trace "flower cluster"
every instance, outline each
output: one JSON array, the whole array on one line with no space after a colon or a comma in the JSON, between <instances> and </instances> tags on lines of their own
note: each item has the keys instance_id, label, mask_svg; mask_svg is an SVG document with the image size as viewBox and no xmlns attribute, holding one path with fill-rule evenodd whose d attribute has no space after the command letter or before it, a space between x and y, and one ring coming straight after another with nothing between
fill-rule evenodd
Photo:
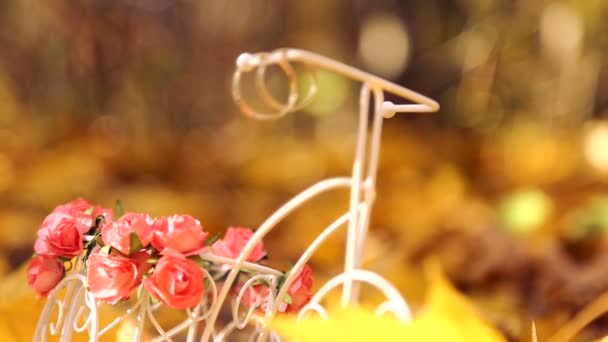
<instances>
[{"instance_id":1,"label":"flower cluster","mask_svg":"<svg viewBox=\"0 0 608 342\"><path fill-rule=\"evenodd\" d=\"M141 285L154 298L172 308L181 309L193 308L201 302L210 281L221 282L233 266L229 263L218 263L213 260L234 260L239 256L255 233L250 228L234 227L228 228L223 238L208 234L197 219L188 215L178 215L156 218L144 213L123 213L119 202L114 210L91 204L83 199L78 199L54 209L44 220L38 232L38 238L34 247L35 253L28 267L28 284L41 295L46 296L53 290L77 260L83 260L88 289L97 300L112 304L129 299ZM279 302L279 311L284 312L298 311L312 298L312 269L306 264L287 291L288 295ZM265 310L270 302L271 290L267 284L257 284L246 289L242 299L244 305ZM253 247L246 260L253 263L260 263L268 256L261 241ZM249 272L240 272L233 293L238 293L247 277Z\"/></svg>"}]
</instances>

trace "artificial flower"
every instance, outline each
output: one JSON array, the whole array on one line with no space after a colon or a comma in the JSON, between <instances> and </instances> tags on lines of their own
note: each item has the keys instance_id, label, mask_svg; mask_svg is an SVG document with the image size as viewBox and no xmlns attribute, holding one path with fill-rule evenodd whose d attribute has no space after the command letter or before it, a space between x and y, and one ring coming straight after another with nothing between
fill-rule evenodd
<instances>
[{"instance_id":1,"label":"artificial flower","mask_svg":"<svg viewBox=\"0 0 608 342\"><path fill-rule=\"evenodd\" d=\"M205 241L208 234L204 232L200 222L191 216L187 215L172 215L174 216L164 217L157 221L151 239L152 246L162 254L167 254L167 250L173 250L187 256L197 254L203 251L205 247Z\"/></svg>"},{"instance_id":2,"label":"artificial flower","mask_svg":"<svg viewBox=\"0 0 608 342\"><path fill-rule=\"evenodd\" d=\"M254 233L251 229L238 227L229 227L225 233L224 238L219 240L213 244L212 249L213 253L217 255L235 259L238 258L248 242L253 237ZM264 258L267 254L263 247L263 241L257 242L252 250L247 257L246 260L251 262L255 262Z\"/></svg>"},{"instance_id":3,"label":"artificial flower","mask_svg":"<svg viewBox=\"0 0 608 342\"><path fill-rule=\"evenodd\" d=\"M178 254L163 255L158 262L152 274L144 280L144 286L151 295L170 307L178 309L186 309L194 307L200 303L205 289L204 284L204 274L197 263Z\"/></svg>"},{"instance_id":4,"label":"artificial flower","mask_svg":"<svg viewBox=\"0 0 608 342\"><path fill-rule=\"evenodd\" d=\"M62 278L64 274L64 267L62 262L55 256L48 255L36 254L31 260L27 268L28 285L35 290L40 296L46 296L55 288Z\"/></svg>"},{"instance_id":5,"label":"artificial flower","mask_svg":"<svg viewBox=\"0 0 608 342\"><path fill-rule=\"evenodd\" d=\"M101 234L104 244L114 248L126 255L136 252L149 245L151 241L153 228L155 221L150 215L144 214L129 213L124 215L117 220L104 225L101 230ZM136 233L139 246L134 246L133 243L132 233Z\"/></svg>"},{"instance_id":6,"label":"artificial flower","mask_svg":"<svg viewBox=\"0 0 608 342\"><path fill-rule=\"evenodd\" d=\"M87 261L87 283L90 291L96 299L115 304L120 301L129 298L141 283L145 272L149 269L150 265L146 262L149 257L148 253L142 252L136 253L132 257L128 257L117 255L113 255L100 252L91 254Z\"/></svg>"}]
</instances>

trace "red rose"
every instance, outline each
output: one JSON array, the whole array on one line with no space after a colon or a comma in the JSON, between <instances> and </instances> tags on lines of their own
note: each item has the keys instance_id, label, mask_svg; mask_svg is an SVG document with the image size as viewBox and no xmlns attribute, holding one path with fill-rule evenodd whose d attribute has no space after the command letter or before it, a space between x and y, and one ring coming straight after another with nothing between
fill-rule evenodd
<instances>
[{"instance_id":1,"label":"red rose","mask_svg":"<svg viewBox=\"0 0 608 342\"><path fill-rule=\"evenodd\" d=\"M131 233L134 232L137 234L138 238L142 245L141 247L145 247L150 244L153 226L155 221L152 217L146 214L141 214L129 213L124 215L116 221L104 225L100 232L104 243L118 250L125 255L129 255L132 247L131 244Z\"/></svg>"},{"instance_id":2,"label":"red rose","mask_svg":"<svg viewBox=\"0 0 608 342\"><path fill-rule=\"evenodd\" d=\"M62 278L64 273L64 268L63 263L53 256L37 254L33 257L29 264L27 269L29 286L42 296L47 296L49 292L55 288Z\"/></svg>"},{"instance_id":3,"label":"red rose","mask_svg":"<svg viewBox=\"0 0 608 342\"><path fill-rule=\"evenodd\" d=\"M213 244L212 249L214 254L235 259L240 255L246 245L253 235L254 233L251 229L236 227L238 228L229 227L223 239L219 240ZM246 259L248 261L255 262L260 260L266 255L266 251L264 249L262 241L256 243L256 244L251 252Z\"/></svg>"},{"instance_id":4,"label":"red rose","mask_svg":"<svg viewBox=\"0 0 608 342\"><path fill-rule=\"evenodd\" d=\"M125 299L129 298L141 283L144 275L150 266L146 261L149 257L147 253L141 252L135 254L131 257L116 256L102 253L94 253L90 255L87 261L87 283L90 291L95 298L113 304Z\"/></svg>"},{"instance_id":5,"label":"red rose","mask_svg":"<svg viewBox=\"0 0 608 342\"><path fill-rule=\"evenodd\" d=\"M156 222L155 228L152 234L151 244L162 254L167 254L166 249L170 249L181 253L187 256L201 253L205 247L204 245L207 234L203 229L199 221L188 215L175 215L168 217L164 217Z\"/></svg>"},{"instance_id":6,"label":"red rose","mask_svg":"<svg viewBox=\"0 0 608 342\"><path fill-rule=\"evenodd\" d=\"M200 303L204 290L204 274L197 264L193 261L178 254L161 256L151 276L147 277L144 281L144 286L151 295L170 307L178 309L185 309L194 307Z\"/></svg>"},{"instance_id":7,"label":"red rose","mask_svg":"<svg viewBox=\"0 0 608 342\"><path fill-rule=\"evenodd\" d=\"M289 288L288 293L291 298L291 303L288 304L284 302L279 306L279 311L296 312L306 305L312 299L312 285L313 287L312 269L309 265L305 265Z\"/></svg>"}]
</instances>

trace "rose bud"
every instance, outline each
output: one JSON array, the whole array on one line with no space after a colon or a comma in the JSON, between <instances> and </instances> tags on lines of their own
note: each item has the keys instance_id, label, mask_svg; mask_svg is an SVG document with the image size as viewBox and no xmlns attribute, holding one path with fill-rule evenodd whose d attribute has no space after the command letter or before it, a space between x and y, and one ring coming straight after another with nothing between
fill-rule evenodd
<instances>
[{"instance_id":1,"label":"rose bud","mask_svg":"<svg viewBox=\"0 0 608 342\"><path fill-rule=\"evenodd\" d=\"M308 265L304 265L304 266L289 288L288 293L291 303L286 303L284 299L279 307L279 311L284 312L297 312L311 300L312 296L312 285L313 287L312 268Z\"/></svg>"},{"instance_id":2,"label":"rose bud","mask_svg":"<svg viewBox=\"0 0 608 342\"><path fill-rule=\"evenodd\" d=\"M64 267L62 262L55 256L38 254L34 256L27 267L28 281L29 286L42 296L48 296L49 292L55 288L62 278L64 274Z\"/></svg>"}]
</instances>

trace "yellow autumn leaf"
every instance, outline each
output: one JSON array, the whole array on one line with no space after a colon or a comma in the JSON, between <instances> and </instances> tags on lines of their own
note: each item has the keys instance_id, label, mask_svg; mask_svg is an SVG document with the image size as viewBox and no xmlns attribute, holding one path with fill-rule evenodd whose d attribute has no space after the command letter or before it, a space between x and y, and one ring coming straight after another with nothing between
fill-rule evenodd
<instances>
[{"instance_id":1,"label":"yellow autumn leaf","mask_svg":"<svg viewBox=\"0 0 608 342\"><path fill-rule=\"evenodd\" d=\"M38 299L36 295L27 285L26 264L22 267L10 274L2 278L0 282L0 341L22 341L31 340L35 329L38 317L46 301L42 299Z\"/></svg>"},{"instance_id":2,"label":"yellow autumn leaf","mask_svg":"<svg viewBox=\"0 0 608 342\"><path fill-rule=\"evenodd\" d=\"M27 262L16 270L4 277L0 278L0 341L31 341L40 315L47 301L45 298L40 298L27 284ZM116 310L111 306L105 305L100 307L100 323L102 326L109 323L117 315ZM88 334L74 334L72 341L88 341ZM116 333L106 335L104 340L116 340Z\"/></svg>"},{"instance_id":3,"label":"yellow autumn leaf","mask_svg":"<svg viewBox=\"0 0 608 342\"><path fill-rule=\"evenodd\" d=\"M27 341L32 340L39 317L47 301L45 298L40 298L27 284L27 263L25 263L16 270L0 280L0 341ZM87 341L88 339L86 335L76 334L71 341Z\"/></svg>"},{"instance_id":4,"label":"yellow autumn leaf","mask_svg":"<svg viewBox=\"0 0 608 342\"><path fill-rule=\"evenodd\" d=\"M270 322L270 326L283 336L290 339L296 339L300 342L325 341L429 341L436 341L467 342L471 341L490 342L500 342L505 341L504 337L482 320L471 303L453 288L445 278L437 265L433 263L428 265L427 270L431 283L431 287L423 311L409 324L402 324L389 315L376 317L374 311L364 307L354 306L343 308L337 305L330 305L328 312L330 317L326 321L317 316L311 317L297 323L293 316L281 316L274 319Z\"/></svg>"}]
</instances>

